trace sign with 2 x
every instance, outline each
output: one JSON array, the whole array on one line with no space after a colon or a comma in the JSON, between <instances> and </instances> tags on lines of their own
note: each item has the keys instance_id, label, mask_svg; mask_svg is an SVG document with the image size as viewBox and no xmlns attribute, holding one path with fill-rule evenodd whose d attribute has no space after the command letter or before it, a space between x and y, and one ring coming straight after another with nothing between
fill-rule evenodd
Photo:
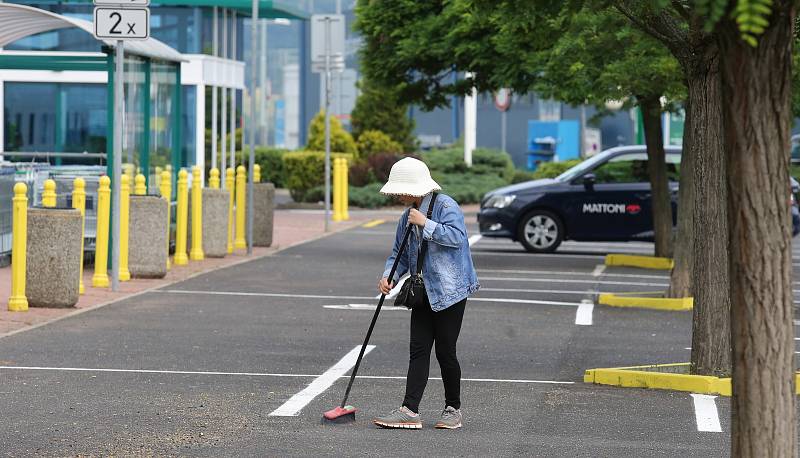
<instances>
[{"instance_id":1,"label":"sign with 2 x","mask_svg":"<svg viewBox=\"0 0 800 458\"><path fill-rule=\"evenodd\" d=\"M144 40L149 38L149 26L150 12L148 6L150 0L131 0L127 1L117 0L94 0L95 7L94 12L94 35L100 39L123 40Z\"/></svg>"}]
</instances>

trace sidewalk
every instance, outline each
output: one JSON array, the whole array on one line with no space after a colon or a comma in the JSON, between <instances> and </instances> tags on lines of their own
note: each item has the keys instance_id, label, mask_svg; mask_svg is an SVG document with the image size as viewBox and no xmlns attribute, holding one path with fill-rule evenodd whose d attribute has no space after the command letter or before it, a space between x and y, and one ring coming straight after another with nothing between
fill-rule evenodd
<instances>
[{"instance_id":1,"label":"sidewalk","mask_svg":"<svg viewBox=\"0 0 800 458\"><path fill-rule=\"evenodd\" d=\"M316 211L275 210L273 244L270 248L255 247L252 256L247 256L245 250L238 250L224 258L207 258L202 261L190 261L188 265L177 267L173 265L164 279L135 279L120 284L120 291L115 293L108 289L91 287L92 271L91 266L84 271L85 294L81 295L77 307L65 309L31 308L26 312L7 312L7 303L11 288L11 267L0 268L0 338L13 333L108 304L140 293L184 280L203 273L270 255L280 250L324 236L324 214ZM355 227L372 220L391 216L397 212L390 209L384 211L350 211L350 221L344 222L332 223L329 234Z\"/></svg>"}]
</instances>

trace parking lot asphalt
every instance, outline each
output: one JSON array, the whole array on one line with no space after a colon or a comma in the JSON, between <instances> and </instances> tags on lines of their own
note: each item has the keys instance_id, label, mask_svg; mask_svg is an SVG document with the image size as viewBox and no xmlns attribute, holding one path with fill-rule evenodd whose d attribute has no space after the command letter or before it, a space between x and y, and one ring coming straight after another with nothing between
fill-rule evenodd
<instances>
[{"instance_id":1,"label":"parking lot asphalt","mask_svg":"<svg viewBox=\"0 0 800 458\"><path fill-rule=\"evenodd\" d=\"M425 427L420 431L377 430L369 420L401 404L407 363L409 311L388 307L382 312L349 401L360 409L355 424L320 425L321 413L338 404L347 382L348 359L361 343L377 302L376 284L395 234L392 221L370 228L360 227L288 249L268 257L223 269L0 340L0 406L6 427L0 429L0 451L9 456L137 455L214 456L370 456L383 455L496 456L728 456L730 401L719 396L700 408L690 393L611 388L582 383L584 369L688 361L691 341L691 313L617 309L590 305L598 292L659 291L668 283L668 272L601 267L606 252L652 253L652 244L567 243L554 255L529 255L513 242L473 238L473 256L482 288L468 303L458 350L462 367L464 428L452 432L432 429L443 406L443 390L434 356L431 362L431 378L420 409ZM707 427L699 418L716 414L720 431ZM470 236L478 229L469 219Z\"/></svg>"}]
</instances>

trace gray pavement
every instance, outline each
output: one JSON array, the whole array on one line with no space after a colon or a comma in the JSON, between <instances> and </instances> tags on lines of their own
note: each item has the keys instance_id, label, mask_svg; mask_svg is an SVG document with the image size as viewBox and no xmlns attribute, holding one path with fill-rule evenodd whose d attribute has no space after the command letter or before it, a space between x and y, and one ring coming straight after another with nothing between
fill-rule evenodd
<instances>
[{"instance_id":1,"label":"gray pavement","mask_svg":"<svg viewBox=\"0 0 800 458\"><path fill-rule=\"evenodd\" d=\"M483 289L468 303L459 345L463 376L464 429L442 432L431 428L443 406L443 390L434 356L431 363L431 377L421 409L425 426L421 431L379 431L368 421L401 403L407 360L409 312L388 308L381 315L349 402L361 409L354 425L319 425L322 412L338 404L348 379L340 376L310 399L298 400L296 395L321 378L362 341L376 302L375 286L394 235L392 222L369 229L358 228L285 250L275 255L208 274L0 340L0 405L5 427L0 429L0 451L9 456L139 455L206 456L370 456L393 455L478 456L728 456L729 400L714 398L722 432L699 432L692 395L685 393L610 388L583 384L583 371L588 368L688 361L692 314L594 307L591 326L575 325L579 304L592 300L598 291L658 291L668 280L666 272L619 268L597 269L607 251L652 253L652 244L567 244L556 255L528 255L511 242L480 239L472 248ZM288 403L298 410L294 416L269 415ZM469 232L477 231L470 216Z\"/></svg>"}]
</instances>

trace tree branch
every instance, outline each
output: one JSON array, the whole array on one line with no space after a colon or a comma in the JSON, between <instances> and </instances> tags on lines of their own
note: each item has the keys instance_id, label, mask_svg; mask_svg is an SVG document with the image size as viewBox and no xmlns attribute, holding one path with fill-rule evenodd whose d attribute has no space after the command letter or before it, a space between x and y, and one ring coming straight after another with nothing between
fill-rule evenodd
<instances>
[{"instance_id":1,"label":"tree branch","mask_svg":"<svg viewBox=\"0 0 800 458\"><path fill-rule=\"evenodd\" d=\"M671 0L672 7L682 18L688 22L690 21L692 15L684 1L678 0Z\"/></svg>"},{"instance_id":2,"label":"tree branch","mask_svg":"<svg viewBox=\"0 0 800 458\"><path fill-rule=\"evenodd\" d=\"M678 21L672 16L663 10L656 13L649 11L636 11L632 0L616 0L614 5L618 11L629 19L633 25L663 43L676 57L680 58L688 52L687 48L689 39L688 33L683 29Z\"/></svg>"}]
</instances>

